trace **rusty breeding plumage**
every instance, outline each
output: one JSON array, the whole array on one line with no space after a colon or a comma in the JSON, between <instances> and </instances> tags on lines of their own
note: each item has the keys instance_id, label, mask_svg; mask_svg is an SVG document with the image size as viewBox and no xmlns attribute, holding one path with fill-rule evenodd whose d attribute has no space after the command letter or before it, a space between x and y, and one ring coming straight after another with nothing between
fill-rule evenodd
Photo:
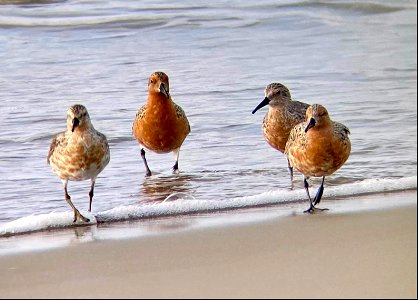
<instances>
[{"instance_id":1,"label":"rusty breeding plumage","mask_svg":"<svg viewBox=\"0 0 418 300\"><path fill-rule=\"evenodd\" d=\"M279 83L270 83L265 89L265 99L253 110L253 114L261 108L265 106L269 105L269 109L264 118L263 123L263 133L266 140L273 148L283 153L284 153L287 141L292 128L305 120L305 114L306 110L309 106L308 104L292 100L290 92L287 87ZM290 164L288 164L291 180L293 179L293 169Z\"/></svg>"},{"instance_id":2,"label":"rusty breeding plumage","mask_svg":"<svg viewBox=\"0 0 418 300\"><path fill-rule=\"evenodd\" d=\"M95 129L92 124L86 108L81 105L74 105L67 110L67 130L56 135L53 139L50 146L47 160L56 174L57 174L64 184L65 198L74 211L74 223L79 218L83 221L89 222L89 219L83 216L75 207L72 202L67 189L68 181L78 181L90 179L91 183L89 207L89 212L91 212L95 181L100 172L106 167L110 160L110 152L108 143L106 137Z\"/></svg>"},{"instance_id":3,"label":"rusty breeding plumage","mask_svg":"<svg viewBox=\"0 0 418 300\"><path fill-rule=\"evenodd\" d=\"M294 167L304 175L304 184L310 203L310 208L305 212L313 212L316 208L315 207L320 201L323 193L325 176L329 176L339 169L347 160L351 151L351 143L349 137L350 132L348 128L342 124L331 120L327 110L322 105L314 104L307 109L306 114L306 121L295 126L291 132L286 147L285 152L292 167ZM310 177L322 177L322 183L313 201L310 197L308 188L309 186L307 180Z\"/></svg>"},{"instance_id":4,"label":"rusty breeding plumage","mask_svg":"<svg viewBox=\"0 0 418 300\"><path fill-rule=\"evenodd\" d=\"M145 149L158 153L165 153L174 152L176 156L176 161L173 167L174 172L178 172L178 162L180 149L185 139L190 132L190 126L184 110L172 101L169 91L169 78L164 72L155 72L150 76L148 84L148 98L146 104L139 109L133 124L132 133L137 140L141 147L141 155L146 168L146 176L152 176L145 155Z\"/></svg>"}]
</instances>

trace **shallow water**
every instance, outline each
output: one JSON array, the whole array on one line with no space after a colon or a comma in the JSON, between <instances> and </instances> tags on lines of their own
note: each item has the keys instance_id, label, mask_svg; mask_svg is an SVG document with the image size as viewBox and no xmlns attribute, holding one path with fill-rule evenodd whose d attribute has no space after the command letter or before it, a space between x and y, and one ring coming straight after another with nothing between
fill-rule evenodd
<instances>
[{"instance_id":1,"label":"shallow water","mask_svg":"<svg viewBox=\"0 0 418 300\"><path fill-rule=\"evenodd\" d=\"M7 238L0 239L0 257L4 255L12 255L24 252L40 251L77 245L76 244L110 240L138 239L162 235L170 235L176 233L215 227L220 228L250 224L258 224L280 219L284 221L289 218L300 217L305 217L301 209L304 204L295 205L290 203L283 205L273 205L256 208L248 208L231 211L203 214L186 215L158 218L122 221L115 223L105 223L92 226L72 226L64 229L60 228L37 232L31 232L31 234L13 235ZM364 195L339 201L325 200L321 203L330 209L322 215L317 216L321 218L335 217L339 215L358 213L369 213L376 210L396 209L402 207L416 208L416 199L417 195L416 191L396 192L382 198L382 194ZM22 225L29 225L27 221L20 219ZM51 218L56 218L57 214L52 214ZM31 218L39 221L39 216ZM71 213L67 215L71 220ZM16 229L18 226L10 226ZM0 237L2 232L0 227Z\"/></svg>"},{"instance_id":2,"label":"shallow water","mask_svg":"<svg viewBox=\"0 0 418 300\"><path fill-rule=\"evenodd\" d=\"M295 100L326 105L332 118L346 124L351 130L352 152L346 164L326 181L326 186L339 186L380 178L401 179L417 175L417 6L415 1L244 1L179 1L168 5L161 1L1 1L0 10L0 225L26 216L70 211L64 199L62 184L46 163L46 156L52 135L65 129L66 110L72 104L81 103L87 106L95 128L107 135L111 148L111 162L97 180L93 210L100 213L116 207L159 203L172 193L182 193L197 201L226 201L239 197L258 195L268 191L292 190L284 156L267 145L262 136L261 125L265 109L252 116L251 111L264 97L264 86L277 80L289 87ZM137 110L146 100L148 75L157 70L165 71L170 77L171 97L186 110L193 131L185 141L180 157L180 175L171 175L174 156L148 153L149 167L158 174L147 180L136 141L131 137L131 126ZM88 181L69 184L69 191L76 206L83 210L88 209ZM293 189L302 189L301 175L296 174Z\"/></svg>"}]
</instances>

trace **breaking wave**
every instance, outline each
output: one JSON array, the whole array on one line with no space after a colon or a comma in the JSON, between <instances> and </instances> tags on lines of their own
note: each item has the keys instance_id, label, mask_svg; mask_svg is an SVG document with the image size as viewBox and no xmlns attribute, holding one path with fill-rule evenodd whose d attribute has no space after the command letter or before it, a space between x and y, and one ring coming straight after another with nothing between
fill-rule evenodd
<instances>
[{"instance_id":1,"label":"breaking wave","mask_svg":"<svg viewBox=\"0 0 418 300\"><path fill-rule=\"evenodd\" d=\"M77 226L95 225L99 223L106 223L173 216L177 216L200 213L207 213L271 205L277 205L289 203L297 203L307 201L305 192L302 188L297 190L275 190L257 195L237 197L232 199L206 200L201 200L195 199L187 194L181 193L169 196L167 200L157 203L149 203L140 205L118 206L109 210L92 214L82 212L86 217L90 218L91 222L87 224L79 223L73 224L73 212L52 212L47 214L27 216L13 221L0 226L0 237L5 237L20 234L53 229L65 228ZM358 196L361 195L417 189L417 176L410 177L397 179L369 179L354 183L350 183L337 186L326 187L324 195L324 199Z\"/></svg>"}]
</instances>

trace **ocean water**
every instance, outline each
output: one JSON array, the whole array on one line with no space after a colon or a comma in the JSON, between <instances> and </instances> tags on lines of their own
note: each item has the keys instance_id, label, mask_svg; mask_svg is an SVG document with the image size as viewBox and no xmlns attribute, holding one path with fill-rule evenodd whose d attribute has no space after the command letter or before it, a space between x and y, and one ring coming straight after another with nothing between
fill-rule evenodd
<instances>
[{"instance_id":1,"label":"ocean water","mask_svg":"<svg viewBox=\"0 0 418 300\"><path fill-rule=\"evenodd\" d=\"M88 108L94 126L109 138L112 161L97 179L92 218L98 223L133 219L286 203L307 203L300 174L290 183L285 156L268 146L262 135L261 124L266 108L252 116L251 112L264 97L264 87L271 82L281 82L289 88L295 100L326 105L333 119L343 123L351 129L352 153L346 164L326 180L324 199L417 188L417 1L336 1L295 0L227 1L147 1L118 0L102 1L80 0L57 1L0 0L0 236L71 225L71 210L64 199L62 183L46 163L51 136L65 129L66 112L69 106L79 102ZM157 69L169 75L172 98L186 111L192 130L182 148L180 156L180 175L171 174L174 156L149 153L147 157L155 176L147 179L137 143L131 135L131 126L137 110L146 101L148 76ZM75 205L83 212L87 211L89 186L87 182L69 182L69 192ZM311 189L316 189L319 182L313 179Z\"/></svg>"}]
</instances>

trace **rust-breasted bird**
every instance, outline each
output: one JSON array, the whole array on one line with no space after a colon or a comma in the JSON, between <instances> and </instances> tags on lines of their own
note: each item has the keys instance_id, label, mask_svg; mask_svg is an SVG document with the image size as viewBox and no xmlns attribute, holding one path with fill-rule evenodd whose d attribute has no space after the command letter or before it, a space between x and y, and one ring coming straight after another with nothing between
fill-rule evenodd
<instances>
[{"instance_id":1,"label":"rust-breasted bird","mask_svg":"<svg viewBox=\"0 0 418 300\"><path fill-rule=\"evenodd\" d=\"M89 212L91 212L95 184L97 176L101 173L110 161L110 151L106 136L96 130L92 124L87 109L82 105L77 104L70 107L67 112L67 130L56 135L51 142L47 159L48 163L64 184L64 191L65 199L74 211L74 217L73 221L75 222L79 219L85 222L91 221L82 215L76 207L74 206L68 193L68 181L74 181L91 180L91 186L89 194Z\"/></svg>"},{"instance_id":2,"label":"rust-breasted bird","mask_svg":"<svg viewBox=\"0 0 418 300\"><path fill-rule=\"evenodd\" d=\"M265 89L265 99L253 110L253 114L263 107L269 105L269 109L264 118L262 127L264 136L269 145L280 152L284 153L287 141L292 128L305 120L305 114L306 110L309 106L309 104L292 100L289 89L281 83L270 83ZM293 169L288 161L288 166L291 179L293 181Z\"/></svg>"},{"instance_id":3,"label":"rust-breasted bird","mask_svg":"<svg viewBox=\"0 0 418 300\"><path fill-rule=\"evenodd\" d=\"M324 106L315 103L306 110L306 121L295 126L292 130L285 148L285 152L292 167L294 167L302 173L304 177L304 185L310 204L309 210L304 211L311 213L319 209L314 206L319 204L323 194L325 177L332 174L342 167L349 157L351 151L350 132L346 126L340 123L331 120L327 110ZM310 177L322 177L322 182L313 201L309 193L309 185L307 181Z\"/></svg>"},{"instance_id":4,"label":"rust-breasted bird","mask_svg":"<svg viewBox=\"0 0 418 300\"><path fill-rule=\"evenodd\" d=\"M180 148L190 131L190 126L185 113L182 108L173 101L170 95L169 82L168 76L162 72L155 72L149 77L148 86L148 96L146 104L139 108L134 121L132 131L141 148L141 154L146 170L146 176L151 176L152 174L147 162L145 154L145 149L158 153L167 153L174 152L176 159L173 169L174 173L178 172L179 164L178 166Z\"/></svg>"}]
</instances>

